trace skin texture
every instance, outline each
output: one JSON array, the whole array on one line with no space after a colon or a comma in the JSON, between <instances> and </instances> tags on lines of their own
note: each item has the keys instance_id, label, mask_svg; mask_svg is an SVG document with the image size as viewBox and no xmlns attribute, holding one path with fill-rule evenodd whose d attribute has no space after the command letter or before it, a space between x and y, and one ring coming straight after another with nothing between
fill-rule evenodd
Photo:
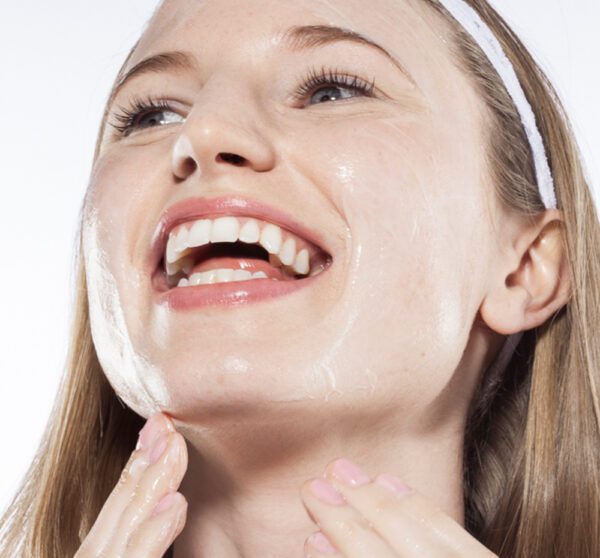
<instances>
[{"instance_id":1,"label":"skin texture","mask_svg":"<svg viewBox=\"0 0 600 558\"><path fill-rule=\"evenodd\" d=\"M300 0L296 2L259 0L168 0L156 12L127 68L154 53L182 49L198 57L199 72L155 73L132 79L114 100L111 116L134 97L152 96L171 100L177 112L166 113L172 123L115 140L109 126L93 171L84 209L84 250L94 342L106 376L121 399L143 417L164 410L187 441L189 462L180 490L189 503L186 526L177 540L175 556L302 556L303 541L315 529L301 499L300 487L335 458L347 456L373 477L382 471L398 475L462 526L462 439L467 408L481 370L494 358L506 335L540 325L567 301L568 288L559 235L561 213L553 209L532 222L507 214L497 203L484 162L485 109L466 77L452 62L445 25L416 1ZM173 312L153 304L151 286L144 264L160 213L175 202L194 196L241 194L282 208L322 234L335 260L317 286L280 298L251 305ZM280 31L296 25L341 25L371 37L398 58L414 79L414 84L377 51L347 41L293 53L277 41ZM375 98L344 89L355 98L319 103L309 92L301 102L289 97L311 68L324 65L376 83ZM184 133L199 163L194 172L173 154L173 147ZM216 158L224 151L245 158L242 166Z\"/></svg>"}]
</instances>

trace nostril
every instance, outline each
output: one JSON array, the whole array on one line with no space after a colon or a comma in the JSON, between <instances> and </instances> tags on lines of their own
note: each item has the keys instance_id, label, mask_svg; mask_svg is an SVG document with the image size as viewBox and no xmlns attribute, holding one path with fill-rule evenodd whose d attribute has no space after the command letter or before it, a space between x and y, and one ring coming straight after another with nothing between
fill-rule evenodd
<instances>
[{"instance_id":1,"label":"nostril","mask_svg":"<svg viewBox=\"0 0 600 558\"><path fill-rule=\"evenodd\" d=\"M219 159L223 160L227 162L230 162L237 166L240 166L244 164L245 159L242 157L238 155L230 153L220 153L217 158L219 161Z\"/></svg>"},{"instance_id":2,"label":"nostril","mask_svg":"<svg viewBox=\"0 0 600 558\"><path fill-rule=\"evenodd\" d=\"M185 174L187 175L191 174L195 171L197 167L197 163L192 159L191 158L187 158L183 163L184 169Z\"/></svg>"}]
</instances>

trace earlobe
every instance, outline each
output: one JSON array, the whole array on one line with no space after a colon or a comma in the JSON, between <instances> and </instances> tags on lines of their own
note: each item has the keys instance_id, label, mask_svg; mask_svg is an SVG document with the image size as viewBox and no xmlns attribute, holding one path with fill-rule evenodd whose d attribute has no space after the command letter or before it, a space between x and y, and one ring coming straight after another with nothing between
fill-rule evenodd
<instances>
[{"instance_id":1,"label":"earlobe","mask_svg":"<svg viewBox=\"0 0 600 558\"><path fill-rule=\"evenodd\" d=\"M566 250L563 238L562 220L549 215L538 226L538 233L532 242L526 242L518 267L499 277L491 291L486 294L480 309L481 317L489 327L500 334L507 335L521 331L526 331L542 324L548 320L571 299L571 282Z\"/></svg>"}]
</instances>

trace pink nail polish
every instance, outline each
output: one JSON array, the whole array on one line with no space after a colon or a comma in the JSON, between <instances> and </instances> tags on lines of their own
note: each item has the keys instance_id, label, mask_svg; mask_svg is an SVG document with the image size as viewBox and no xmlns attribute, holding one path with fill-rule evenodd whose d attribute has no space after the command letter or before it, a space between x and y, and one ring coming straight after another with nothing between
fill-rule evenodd
<instances>
[{"instance_id":1,"label":"pink nail polish","mask_svg":"<svg viewBox=\"0 0 600 558\"><path fill-rule=\"evenodd\" d=\"M338 506L346 504L346 502L343 496L327 481L319 478L311 481L310 488L315 496L325 503Z\"/></svg>"},{"instance_id":2,"label":"pink nail polish","mask_svg":"<svg viewBox=\"0 0 600 558\"><path fill-rule=\"evenodd\" d=\"M138 437L138 442L136 448L137 449L145 450L151 447L152 443L156 438L160 432L159 423L158 419L157 414L149 416L144 426L141 430Z\"/></svg>"},{"instance_id":3,"label":"pink nail polish","mask_svg":"<svg viewBox=\"0 0 600 558\"><path fill-rule=\"evenodd\" d=\"M161 412L157 412L149 417L139 434L136 450L139 449L146 450L151 448L156 439L164 432L174 432L175 430L170 420Z\"/></svg>"},{"instance_id":4,"label":"pink nail polish","mask_svg":"<svg viewBox=\"0 0 600 558\"><path fill-rule=\"evenodd\" d=\"M152 516L158 515L160 513L167 510L172 506L175 500L175 493L170 493L163 497L154 509L151 515Z\"/></svg>"},{"instance_id":5,"label":"pink nail polish","mask_svg":"<svg viewBox=\"0 0 600 558\"><path fill-rule=\"evenodd\" d=\"M155 442L152 448L150 455L150 464L156 463L164 452L166 448L168 440L168 434L164 434L158 438Z\"/></svg>"},{"instance_id":6,"label":"pink nail polish","mask_svg":"<svg viewBox=\"0 0 600 558\"><path fill-rule=\"evenodd\" d=\"M410 488L396 477L385 473L382 473L376 477L375 482L376 483L384 487L393 491L398 494L405 494L410 491Z\"/></svg>"},{"instance_id":7,"label":"pink nail polish","mask_svg":"<svg viewBox=\"0 0 600 558\"><path fill-rule=\"evenodd\" d=\"M327 554L334 554L338 551L333 546L329 540L321 531L314 533L308 538L308 542L317 550L322 553Z\"/></svg>"},{"instance_id":8,"label":"pink nail polish","mask_svg":"<svg viewBox=\"0 0 600 558\"><path fill-rule=\"evenodd\" d=\"M351 461L345 458L342 458L335 461L331 470L332 474L338 479L346 484L355 486L366 484L370 482L369 476Z\"/></svg>"}]
</instances>

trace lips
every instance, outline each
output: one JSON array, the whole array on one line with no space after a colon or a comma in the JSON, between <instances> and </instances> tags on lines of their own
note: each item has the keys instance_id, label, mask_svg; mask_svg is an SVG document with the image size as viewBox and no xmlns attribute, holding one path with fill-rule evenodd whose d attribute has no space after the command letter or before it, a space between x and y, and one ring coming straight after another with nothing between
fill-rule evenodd
<instances>
[{"instance_id":1,"label":"lips","mask_svg":"<svg viewBox=\"0 0 600 558\"><path fill-rule=\"evenodd\" d=\"M209 198L195 197L182 200L169 207L162 215L153 234L151 247L146 264L147 272L150 277L155 273L164 255L169 234L172 229L182 223L197 219L223 215L255 217L275 224L290 231L296 235L315 245L330 256L331 252L321 234L307 227L282 210L248 198L237 196L223 196L215 198Z\"/></svg>"}]
</instances>

